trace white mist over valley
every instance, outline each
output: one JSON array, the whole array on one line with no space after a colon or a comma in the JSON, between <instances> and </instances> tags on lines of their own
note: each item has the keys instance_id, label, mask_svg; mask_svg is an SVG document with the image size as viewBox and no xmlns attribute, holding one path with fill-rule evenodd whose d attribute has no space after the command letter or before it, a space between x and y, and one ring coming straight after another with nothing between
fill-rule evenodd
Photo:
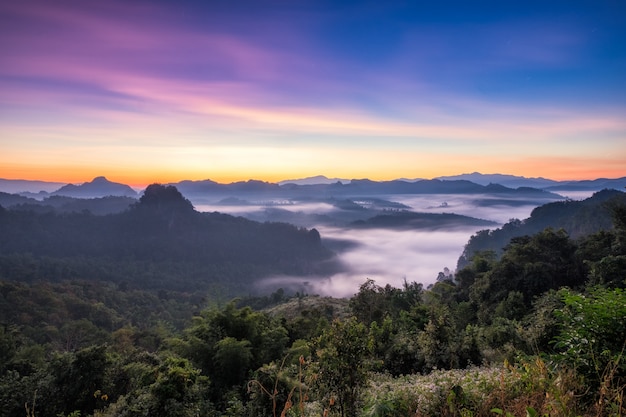
<instances>
[{"instance_id":1,"label":"white mist over valley","mask_svg":"<svg viewBox=\"0 0 626 417\"><path fill-rule=\"evenodd\" d=\"M196 204L195 209L205 212L221 212L260 221L275 221L284 219L303 227L315 228L320 232L323 243L334 250L346 271L331 276L315 277L296 277L280 276L267 278L258 284L258 290L272 291L280 287L335 297L348 297L353 295L368 278L375 280L378 285L389 285L400 288L405 281L422 283L425 287L435 282L438 274L446 268L454 272L457 261L470 237L479 230L498 227L512 219L526 219L538 204L529 204L524 200L507 199L503 200L490 195L389 195L377 197L377 201L382 200L406 206L408 211L422 213L452 213L495 222L493 227L468 226L416 229L360 228L352 226L351 222L374 216L377 212L372 210L352 211L341 210L329 202L314 202L291 200L248 201L243 199L237 200L238 204L230 204L226 201L209 204ZM370 200L366 198L352 199L367 208ZM592 193L576 196L582 199Z\"/></svg>"}]
</instances>

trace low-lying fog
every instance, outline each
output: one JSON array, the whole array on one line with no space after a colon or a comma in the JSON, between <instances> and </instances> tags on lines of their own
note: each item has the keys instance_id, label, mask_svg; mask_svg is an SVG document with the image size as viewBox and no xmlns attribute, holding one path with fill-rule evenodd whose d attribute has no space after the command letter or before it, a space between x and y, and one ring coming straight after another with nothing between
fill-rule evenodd
<instances>
[{"instance_id":1,"label":"low-lying fog","mask_svg":"<svg viewBox=\"0 0 626 417\"><path fill-rule=\"evenodd\" d=\"M320 233L324 244L336 251L347 272L327 277L273 277L265 279L259 285L260 290L273 291L280 287L337 297L351 296L357 292L359 287L368 278L374 279L378 285L390 284L395 287L401 287L404 281L422 283L425 287L435 282L439 272L447 267L453 272L465 245L473 233L489 227L471 226L423 230L356 228L349 224L356 220L364 220L386 212L382 208L388 203L399 203L409 207L405 210L426 213L453 213L496 222L498 227L513 218L526 219L535 207L553 200L537 201L505 200L491 196L427 195L405 195L401 196L377 196L373 198L349 198L362 208L347 208L334 201L301 202L295 201L238 201L230 205L235 200L195 205L198 211L217 211L245 217L259 221L283 221L309 228L315 227Z\"/></svg>"}]
</instances>

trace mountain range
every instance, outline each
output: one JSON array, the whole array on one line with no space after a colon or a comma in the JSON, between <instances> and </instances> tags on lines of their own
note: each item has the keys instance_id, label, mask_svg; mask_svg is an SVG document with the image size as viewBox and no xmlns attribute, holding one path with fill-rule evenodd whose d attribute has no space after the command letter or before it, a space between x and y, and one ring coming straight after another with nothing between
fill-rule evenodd
<instances>
[{"instance_id":1,"label":"mountain range","mask_svg":"<svg viewBox=\"0 0 626 417\"><path fill-rule=\"evenodd\" d=\"M499 174L484 174L474 173L428 179L402 179L387 181L374 181L367 179L331 179L321 175L302 179L281 181L277 183L252 180L229 183L219 183L208 179L197 181L186 180L165 185L174 185L185 195L192 199L205 198L226 198L243 194L250 194L257 197L278 198L305 198L312 195L329 197L342 196L398 194L511 194L542 196L550 196L551 192L598 191L604 189L624 189L626 185L626 177L611 179L601 178L592 180L572 181L557 181L544 178L529 178L518 176ZM139 197L139 193L127 185L110 181L103 175L83 184L67 184L39 181L0 179L0 191L41 199L50 196L63 196L79 198L93 198L111 196Z\"/></svg>"}]
</instances>

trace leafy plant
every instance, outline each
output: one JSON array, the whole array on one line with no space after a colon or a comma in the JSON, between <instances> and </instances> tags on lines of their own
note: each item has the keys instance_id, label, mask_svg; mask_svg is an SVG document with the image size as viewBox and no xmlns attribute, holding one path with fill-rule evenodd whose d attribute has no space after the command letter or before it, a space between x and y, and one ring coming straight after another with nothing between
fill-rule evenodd
<instances>
[{"instance_id":1,"label":"leafy plant","mask_svg":"<svg viewBox=\"0 0 626 417\"><path fill-rule=\"evenodd\" d=\"M332 323L331 328L324 332L320 339L318 388L321 394L332 407L336 401L341 417L354 417L358 415L360 395L367 380L368 361L367 340L367 328L353 317L343 321L336 320Z\"/></svg>"}]
</instances>

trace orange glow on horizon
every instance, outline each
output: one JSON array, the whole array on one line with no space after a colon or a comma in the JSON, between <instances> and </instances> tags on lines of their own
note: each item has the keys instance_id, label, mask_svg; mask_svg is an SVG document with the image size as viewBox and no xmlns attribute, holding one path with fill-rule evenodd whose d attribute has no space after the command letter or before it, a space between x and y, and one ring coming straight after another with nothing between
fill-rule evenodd
<instances>
[{"instance_id":1,"label":"orange glow on horizon","mask_svg":"<svg viewBox=\"0 0 626 417\"><path fill-rule=\"evenodd\" d=\"M332 167L315 170L308 167L300 171L277 170L273 172L265 170L233 172L213 171L208 169L203 173L196 170L174 169L170 166L166 171L153 167L141 169L130 169L126 167L110 167L78 166L70 167L42 166L33 166L13 164L2 164L0 171L0 178L79 184L90 181L95 177L104 176L110 181L126 184L136 189L142 189L153 183L174 183L186 180L196 181L209 180L225 184L239 181L256 180L274 182L324 175L329 178L358 179L367 178L376 181L383 181L401 178L413 179L417 178L430 179L442 176L449 176L479 172L483 174L504 174L528 177L541 177L558 181L587 180L601 178L620 178L626 176L626 171L617 160L612 164L606 163L604 169L598 169L581 161L577 164L570 160L562 161L555 159L544 158L540 159L510 160L489 163L488 158L473 158L464 164L452 163L442 163L438 166L422 164L421 168L407 168L403 162L392 168L368 171L364 169L359 170Z\"/></svg>"}]
</instances>

